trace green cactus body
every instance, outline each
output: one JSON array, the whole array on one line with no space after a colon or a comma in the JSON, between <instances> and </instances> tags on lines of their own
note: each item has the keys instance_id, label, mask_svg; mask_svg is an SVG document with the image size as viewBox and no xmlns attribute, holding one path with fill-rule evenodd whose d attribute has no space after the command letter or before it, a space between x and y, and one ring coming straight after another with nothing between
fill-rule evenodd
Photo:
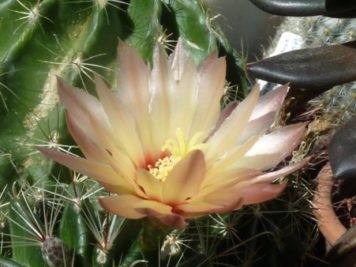
<instances>
[{"instance_id":1,"label":"green cactus body","mask_svg":"<svg viewBox=\"0 0 356 267\"><path fill-rule=\"evenodd\" d=\"M242 61L238 54L229 46L220 30L211 22L207 8L202 1L180 0L175 1L143 0L122 1L104 0L67 1L55 0L8 0L0 3L0 130L0 186L4 189L0 196L0 219L1 227L0 266L7 266L85 266L132 266L136 263L148 262L142 256L139 239L142 229L140 221L131 221L104 213L92 196L102 196L106 194L96 183L77 174L70 173L42 156L37 150L38 145L79 153L69 136L65 124L63 107L59 103L56 81L56 75L76 86L92 92L94 73L101 75L114 89L115 79L116 47L120 38L136 48L149 61L156 43L161 41L170 51L178 37L182 36L190 53L198 63L217 47L230 58L229 64L231 83L246 92L248 86L241 67ZM168 256L161 263L170 266L180 263L190 266L188 258ZM188 257L192 256L195 263L204 265L208 261L194 250L185 249ZM200 246L196 234L187 230L190 246ZM161 251L158 243L156 251Z\"/></svg>"}]
</instances>

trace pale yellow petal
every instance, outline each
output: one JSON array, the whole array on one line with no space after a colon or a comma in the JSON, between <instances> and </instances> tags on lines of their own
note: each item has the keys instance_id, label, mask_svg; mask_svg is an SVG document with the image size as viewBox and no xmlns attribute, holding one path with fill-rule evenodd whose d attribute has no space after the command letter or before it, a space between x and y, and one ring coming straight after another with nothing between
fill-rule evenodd
<instances>
[{"instance_id":1,"label":"pale yellow petal","mask_svg":"<svg viewBox=\"0 0 356 267\"><path fill-rule=\"evenodd\" d=\"M137 182L143 189L143 190L148 198L157 200L158 201L162 199L163 183L164 182L157 179L146 170L144 169L138 169L137 172Z\"/></svg>"},{"instance_id":2,"label":"pale yellow petal","mask_svg":"<svg viewBox=\"0 0 356 267\"><path fill-rule=\"evenodd\" d=\"M252 169L239 169L225 170L219 173L214 172L214 168L207 173L208 179L205 179L198 194L193 198L196 199L202 197L206 195L215 191L217 192L222 189L229 187L234 186L247 180L253 179L263 174L259 171ZM209 172L213 172L212 174Z\"/></svg>"},{"instance_id":3,"label":"pale yellow petal","mask_svg":"<svg viewBox=\"0 0 356 267\"><path fill-rule=\"evenodd\" d=\"M137 206L143 202L144 200L141 199L133 195L114 195L116 196L111 196L104 198L99 199L99 202L104 209L105 210L109 212L126 218L135 219L139 219L145 217L146 215L136 210Z\"/></svg>"},{"instance_id":4,"label":"pale yellow petal","mask_svg":"<svg viewBox=\"0 0 356 267\"><path fill-rule=\"evenodd\" d=\"M80 147L87 159L108 164L114 165L119 170L118 174L119 173L127 177L133 177L134 173L134 165L129 158L129 157L114 147L112 150L106 149L95 144L81 127L77 124L75 124L69 112L66 115L67 126L69 131L76 142Z\"/></svg>"},{"instance_id":5,"label":"pale yellow petal","mask_svg":"<svg viewBox=\"0 0 356 267\"><path fill-rule=\"evenodd\" d=\"M150 78L149 83L149 88L152 95L152 100L150 104L151 126L154 132L153 139L154 145L158 146L162 146L167 138L170 131L170 113L172 112L170 108L170 81L171 77L169 71L169 67L167 61L167 57L163 47L158 44L154 51L153 60L153 67Z\"/></svg>"},{"instance_id":6,"label":"pale yellow petal","mask_svg":"<svg viewBox=\"0 0 356 267\"><path fill-rule=\"evenodd\" d=\"M182 76L185 70L185 65L187 61L187 60L191 60L187 55L187 54L184 48L183 42L181 38L179 38L175 47L174 51L169 57L169 61L171 68L173 78L176 82L182 79Z\"/></svg>"},{"instance_id":7,"label":"pale yellow petal","mask_svg":"<svg viewBox=\"0 0 356 267\"><path fill-rule=\"evenodd\" d=\"M223 190L219 192L215 192L208 195L203 199L195 200L188 202L190 203L179 205L178 207L183 213L186 218L193 217L214 213L224 213L240 208L242 204L242 198L238 195L237 191L234 187L230 187L229 189Z\"/></svg>"},{"instance_id":8,"label":"pale yellow petal","mask_svg":"<svg viewBox=\"0 0 356 267\"><path fill-rule=\"evenodd\" d=\"M207 132L213 130L214 125L218 119L220 114L220 100L224 92L225 79L226 71L226 63L225 58L217 58L213 57L213 59L207 59L210 64L203 63L204 67L199 70L199 80L198 87L199 89L197 98L198 102L191 131L191 135L199 131L203 131Z\"/></svg>"},{"instance_id":9,"label":"pale yellow petal","mask_svg":"<svg viewBox=\"0 0 356 267\"><path fill-rule=\"evenodd\" d=\"M116 172L116 175L120 177L124 180L139 194L140 190L134 180L135 174L135 167L134 165L127 155L126 155L114 146L107 148L98 146L87 136L85 131L75 124L70 114L67 112L67 125L70 132L73 137L87 158L93 162L100 163L111 166L112 170Z\"/></svg>"},{"instance_id":10,"label":"pale yellow petal","mask_svg":"<svg viewBox=\"0 0 356 267\"><path fill-rule=\"evenodd\" d=\"M147 65L140 56L138 52L121 41L120 40L118 50L119 67L118 70L118 97L122 100L121 105L125 105L130 111L136 122L137 129L137 133L140 137L142 143L146 150L152 147L152 131L150 121L149 107L152 95L149 90L149 79L150 71Z\"/></svg>"},{"instance_id":11,"label":"pale yellow petal","mask_svg":"<svg viewBox=\"0 0 356 267\"><path fill-rule=\"evenodd\" d=\"M243 201L243 205L247 205L252 204L264 202L275 198L285 189L286 185L286 183L278 184L260 183L256 183L258 184L252 184L239 190L239 195L242 197Z\"/></svg>"},{"instance_id":12,"label":"pale yellow petal","mask_svg":"<svg viewBox=\"0 0 356 267\"><path fill-rule=\"evenodd\" d=\"M207 157L208 159L216 157L223 154L235 144L238 140L238 139L246 125L255 106L258 100L259 94L259 87L254 87L251 93L246 97L244 101L240 103L224 121L220 127L209 139L207 142L209 143L209 149L207 153Z\"/></svg>"},{"instance_id":13,"label":"pale yellow petal","mask_svg":"<svg viewBox=\"0 0 356 267\"><path fill-rule=\"evenodd\" d=\"M87 159L94 161L100 162L104 162L107 157L107 152L97 145L91 138L86 131L83 130L79 124L75 123L73 118L71 114L67 112L65 115L66 115L66 121L67 127L71 135Z\"/></svg>"},{"instance_id":14,"label":"pale yellow petal","mask_svg":"<svg viewBox=\"0 0 356 267\"><path fill-rule=\"evenodd\" d=\"M70 116L73 125L77 125L86 133L85 135L91 139L97 146L109 151L114 151L117 149L113 137L112 130L106 114L100 102L94 97L83 91L64 84L59 78L58 83L60 97L66 108Z\"/></svg>"},{"instance_id":15,"label":"pale yellow petal","mask_svg":"<svg viewBox=\"0 0 356 267\"><path fill-rule=\"evenodd\" d=\"M270 128L273 124L275 122L276 114L275 112L271 112L264 115L253 120L248 122L242 134L239 138L237 144L240 144L244 142L252 136L258 135L261 136L266 133L266 131L270 129Z\"/></svg>"},{"instance_id":16,"label":"pale yellow petal","mask_svg":"<svg viewBox=\"0 0 356 267\"><path fill-rule=\"evenodd\" d=\"M170 98L171 113L170 126L170 130L169 135L174 136L177 128L181 129L185 137L188 138L191 127L193 120L194 115L197 108L197 92L198 88L197 79L197 73L195 64L193 60L188 58L186 61L182 62L184 65L179 67L181 72L179 81L175 81L171 86L174 91L170 93L175 96Z\"/></svg>"},{"instance_id":17,"label":"pale yellow petal","mask_svg":"<svg viewBox=\"0 0 356 267\"><path fill-rule=\"evenodd\" d=\"M99 98L112 126L113 132L111 135L111 142L112 144L116 143L126 154L130 156L131 160L135 162L143 162L145 158L142 145L141 140L137 133L136 128L135 121L132 117L132 114L125 109L121 101L118 100L106 86L104 82L97 76L96 79L97 91ZM110 149L115 149L113 148L107 148Z\"/></svg>"},{"instance_id":18,"label":"pale yellow petal","mask_svg":"<svg viewBox=\"0 0 356 267\"><path fill-rule=\"evenodd\" d=\"M128 218L135 219L139 219L144 217L148 217L157 219L164 224L177 228L181 228L185 226L184 218L179 215L172 213L172 207L156 201L142 199L137 197L133 195L117 195L104 198L100 199L99 201L103 208L108 211L115 214Z\"/></svg>"},{"instance_id":19,"label":"pale yellow petal","mask_svg":"<svg viewBox=\"0 0 356 267\"><path fill-rule=\"evenodd\" d=\"M99 182L117 187L125 188L125 191L133 192L133 189L130 184L129 184L112 170L110 166L78 157L65 154L54 150L43 148L38 148L43 154L61 164L71 169L81 173L89 176L95 179Z\"/></svg>"},{"instance_id":20,"label":"pale yellow petal","mask_svg":"<svg viewBox=\"0 0 356 267\"><path fill-rule=\"evenodd\" d=\"M277 179L281 178L290 174L303 167L311 158L305 158L304 160L298 163L287 166L279 170L272 172L268 172L257 176L253 179L250 180L250 184L240 189L240 192L243 196L243 201L244 205L257 203L266 201L272 199L276 197L283 191L286 186L286 183L278 184L271 184L271 182Z\"/></svg>"},{"instance_id":21,"label":"pale yellow petal","mask_svg":"<svg viewBox=\"0 0 356 267\"><path fill-rule=\"evenodd\" d=\"M149 73L149 69L139 54L136 49L130 47L121 40L118 47L118 60L119 64L118 69L118 82L119 96L129 103L133 109L138 109L142 112L148 112L148 107L150 99L150 94L148 88Z\"/></svg>"},{"instance_id":22,"label":"pale yellow petal","mask_svg":"<svg viewBox=\"0 0 356 267\"><path fill-rule=\"evenodd\" d=\"M250 137L247 141L240 145L238 145L232 148L227 152L218 161L210 163L213 165L212 172L216 171L216 175L218 175L218 173L222 168L222 170L227 169L231 169L231 167L235 166L236 162L246 154L255 144L258 140L260 136L250 136Z\"/></svg>"},{"instance_id":23,"label":"pale yellow petal","mask_svg":"<svg viewBox=\"0 0 356 267\"><path fill-rule=\"evenodd\" d=\"M224 206L227 210L225 211L232 210L238 208L241 204L242 197L241 196L235 186L230 186L232 187L227 187L223 190L216 191L209 194L204 197L204 201L205 201L212 204Z\"/></svg>"},{"instance_id":24,"label":"pale yellow petal","mask_svg":"<svg viewBox=\"0 0 356 267\"><path fill-rule=\"evenodd\" d=\"M83 91L64 83L62 79L58 78L57 80L59 97L60 97L61 101L67 110L72 115L74 119L82 125L86 125L86 129L91 137L93 139L98 138L95 128L98 127L107 130L108 126L108 122L107 117L102 107L100 102L93 96ZM93 124L96 124L94 128Z\"/></svg>"},{"instance_id":25,"label":"pale yellow petal","mask_svg":"<svg viewBox=\"0 0 356 267\"><path fill-rule=\"evenodd\" d=\"M210 135L209 137L213 135L220 127L227 117L229 117L235 108L237 107L238 103L237 101L233 101L235 102L230 102L220 113L219 117L215 125L213 131L208 135Z\"/></svg>"},{"instance_id":26,"label":"pale yellow petal","mask_svg":"<svg viewBox=\"0 0 356 267\"><path fill-rule=\"evenodd\" d=\"M258 182L271 182L276 179L284 177L292 173L306 165L309 162L310 158L311 157L308 157L297 163L286 166L278 170L271 172L267 172L260 175L255 178L255 181Z\"/></svg>"},{"instance_id":27,"label":"pale yellow petal","mask_svg":"<svg viewBox=\"0 0 356 267\"><path fill-rule=\"evenodd\" d=\"M176 204L186 199L195 195L199 190L201 184L205 176L206 168L204 157L203 153L199 149L191 152L183 159L179 162L175 166L169 175L166 179L163 186L163 200L168 203L173 202L171 203Z\"/></svg>"}]
</instances>

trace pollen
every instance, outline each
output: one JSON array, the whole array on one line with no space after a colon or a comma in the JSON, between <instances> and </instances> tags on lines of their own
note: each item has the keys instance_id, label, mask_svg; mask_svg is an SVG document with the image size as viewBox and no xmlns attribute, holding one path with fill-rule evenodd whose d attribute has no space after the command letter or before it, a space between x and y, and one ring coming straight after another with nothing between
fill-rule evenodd
<instances>
[{"instance_id":1,"label":"pollen","mask_svg":"<svg viewBox=\"0 0 356 267\"><path fill-rule=\"evenodd\" d=\"M147 167L150 173L157 179L163 182L167 177L177 163L188 154L191 150L204 150L207 146L207 144L198 142L205 136L201 131L197 133L187 140L184 136L183 131L179 128L177 128L175 138L169 138L163 146L161 150L168 152L169 156L162 158L158 159L154 165L148 165Z\"/></svg>"},{"instance_id":2,"label":"pollen","mask_svg":"<svg viewBox=\"0 0 356 267\"><path fill-rule=\"evenodd\" d=\"M148 167L149 171L156 179L162 181L163 183L173 168L181 159L181 157L172 155L157 160L154 166L149 165Z\"/></svg>"}]
</instances>

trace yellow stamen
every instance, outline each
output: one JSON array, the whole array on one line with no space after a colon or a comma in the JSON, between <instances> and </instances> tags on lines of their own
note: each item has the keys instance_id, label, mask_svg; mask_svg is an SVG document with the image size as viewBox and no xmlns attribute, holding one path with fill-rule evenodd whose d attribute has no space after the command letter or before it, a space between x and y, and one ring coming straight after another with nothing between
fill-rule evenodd
<instances>
[{"instance_id":1,"label":"yellow stamen","mask_svg":"<svg viewBox=\"0 0 356 267\"><path fill-rule=\"evenodd\" d=\"M165 145L163 145L162 150L163 151L167 150L173 155L178 155L182 157L183 157L190 152L190 151L199 149L202 150L204 149L209 145L204 143L199 143L199 142L205 134L203 132L199 132L193 135L193 136L189 141L189 142L185 140L184 134L181 128L177 128L176 133L176 138L171 138L166 141Z\"/></svg>"},{"instance_id":2,"label":"yellow stamen","mask_svg":"<svg viewBox=\"0 0 356 267\"><path fill-rule=\"evenodd\" d=\"M154 167L152 166L148 166L149 172L157 179L163 182L164 182L166 178L171 171L175 165L175 164L181 160L181 157L172 155L161 159L157 160Z\"/></svg>"},{"instance_id":3,"label":"yellow stamen","mask_svg":"<svg viewBox=\"0 0 356 267\"><path fill-rule=\"evenodd\" d=\"M186 139L182 130L183 129L177 128L176 133L176 137L168 139L162 147L162 151L168 151L170 155L161 159L157 160L154 166L149 165L148 168L150 173L157 179L161 181L165 181L165 180L175 165L191 151L194 150L204 150L208 145L204 143L199 143L204 135L204 133L200 132L196 133L190 140L186 140Z\"/></svg>"}]
</instances>

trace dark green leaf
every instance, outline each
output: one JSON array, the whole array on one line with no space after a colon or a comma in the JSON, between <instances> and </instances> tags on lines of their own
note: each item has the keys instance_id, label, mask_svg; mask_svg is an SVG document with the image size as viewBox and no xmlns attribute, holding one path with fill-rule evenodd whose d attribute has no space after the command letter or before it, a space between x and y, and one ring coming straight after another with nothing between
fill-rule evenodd
<instances>
[{"instance_id":1,"label":"dark green leaf","mask_svg":"<svg viewBox=\"0 0 356 267\"><path fill-rule=\"evenodd\" d=\"M289 16L308 16L319 15L325 11L325 0L249 0L261 9L265 11L273 14Z\"/></svg>"},{"instance_id":2,"label":"dark green leaf","mask_svg":"<svg viewBox=\"0 0 356 267\"><path fill-rule=\"evenodd\" d=\"M321 15L333 17L356 17L356 2L352 0L342 0L344 1L336 0L251 0L256 6L267 12L278 15L289 16L310 16Z\"/></svg>"},{"instance_id":3,"label":"dark green leaf","mask_svg":"<svg viewBox=\"0 0 356 267\"><path fill-rule=\"evenodd\" d=\"M302 49L289 52L268 58L262 60L248 65L248 72L254 77L272 82L283 84L288 83L295 87L318 89L329 88L336 85L356 80L356 41L348 43L323 47Z\"/></svg>"},{"instance_id":4,"label":"dark green leaf","mask_svg":"<svg viewBox=\"0 0 356 267\"><path fill-rule=\"evenodd\" d=\"M351 197L356 195L356 118L354 118L340 128L333 137L330 143L329 148L329 157L334 176L337 179L341 180L339 190L342 196L347 197Z\"/></svg>"},{"instance_id":5,"label":"dark green leaf","mask_svg":"<svg viewBox=\"0 0 356 267\"><path fill-rule=\"evenodd\" d=\"M185 40L185 46L192 57L198 62L200 62L207 57L208 54L216 49L216 39L213 33L212 35L213 30L208 19L207 11L203 4L199 1L183 0L174 0L176 1L171 1L171 5L176 17L176 21L177 23L180 36Z\"/></svg>"},{"instance_id":6,"label":"dark green leaf","mask_svg":"<svg viewBox=\"0 0 356 267\"><path fill-rule=\"evenodd\" d=\"M133 46L140 51L141 55L147 59L151 58L153 50L157 40L162 32L162 31L159 21L161 14L161 2L156 0L148 0L144 1L140 0L132 0L128 9L128 14L133 24L131 29L131 33L127 40L126 39L127 43Z\"/></svg>"}]
</instances>

